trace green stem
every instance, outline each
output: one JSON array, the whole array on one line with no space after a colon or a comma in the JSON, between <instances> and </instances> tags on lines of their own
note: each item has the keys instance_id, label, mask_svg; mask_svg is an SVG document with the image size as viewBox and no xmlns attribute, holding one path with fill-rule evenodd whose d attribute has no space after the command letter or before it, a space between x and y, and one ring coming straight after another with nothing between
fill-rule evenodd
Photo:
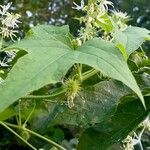
<instances>
[{"instance_id":1,"label":"green stem","mask_svg":"<svg viewBox=\"0 0 150 150\"><path fill-rule=\"evenodd\" d=\"M22 99L53 99L65 93L66 91L66 89L63 89L62 91L49 95L31 95L20 98Z\"/></svg>"},{"instance_id":2,"label":"green stem","mask_svg":"<svg viewBox=\"0 0 150 150\"><path fill-rule=\"evenodd\" d=\"M77 64L78 73L80 81L82 81L82 64Z\"/></svg>"},{"instance_id":3,"label":"green stem","mask_svg":"<svg viewBox=\"0 0 150 150\"><path fill-rule=\"evenodd\" d=\"M39 134L35 132L25 128L25 130L33 135L34 135L44 140L53 145L62 150L66 150L66 149L53 141L43 136L42 136Z\"/></svg>"},{"instance_id":4,"label":"green stem","mask_svg":"<svg viewBox=\"0 0 150 150\"><path fill-rule=\"evenodd\" d=\"M145 53L141 45L140 47L141 51L143 54L144 56L145 54Z\"/></svg>"},{"instance_id":5,"label":"green stem","mask_svg":"<svg viewBox=\"0 0 150 150\"><path fill-rule=\"evenodd\" d=\"M1 36L0 45L0 52L3 46L3 35Z\"/></svg>"},{"instance_id":6,"label":"green stem","mask_svg":"<svg viewBox=\"0 0 150 150\"><path fill-rule=\"evenodd\" d=\"M83 73L82 75L84 76L94 71L96 69L92 69L90 70L89 70Z\"/></svg>"},{"instance_id":7,"label":"green stem","mask_svg":"<svg viewBox=\"0 0 150 150\"><path fill-rule=\"evenodd\" d=\"M62 89L58 92L56 92L50 95L30 95L20 98L23 99L52 99L52 100L57 97L60 96L66 92L66 89L62 87ZM81 73L82 66L78 66L79 68L78 67L80 74L80 80L83 81L89 78L99 72L100 71L94 70L96 69L91 69L91 70L86 72L82 74Z\"/></svg>"},{"instance_id":8,"label":"green stem","mask_svg":"<svg viewBox=\"0 0 150 150\"><path fill-rule=\"evenodd\" d=\"M94 70L92 70L92 71L88 73L83 76L82 81L83 81L91 77L99 72L100 71Z\"/></svg>"},{"instance_id":9,"label":"green stem","mask_svg":"<svg viewBox=\"0 0 150 150\"><path fill-rule=\"evenodd\" d=\"M26 127L26 125L28 121L33 113L35 109L35 105L36 106L35 104L32 110L25 121L22 126L25 127Z\"/></svg>"},{"instance_id":10,"label":"green stem","mask_svg":"<svg viewBox=\"0 0 150 150\"><path fill-rule=\"evenodd\" d=\"M55 146L61 150L66 150L66 149L53 141L35 132L21 126L21 127L13 124L7 123L5 121L5 125L6 124L9 126L16 128L21 129L28 132L29 133L47 142Z\"/></svg>"},{"instance_id":11,"label":"green stem","mask_svg":"<svg viewBox=\"0 0 150 150\"><path fill-rule=\"evenodd\" d=\"M38 150L34 147L24 139L13 130L4 123L0 121L0 124L10 131L11 132L21 140L34 150Z\"/></svg>"},{"instance_id":12,"label":"green stem","mask_svg":"<svg viewBox=\"0 0 150 150\"><path fill-rule=\"evenodd\" d=\"M19 121L18 119L19 123L19 126L23 125L22 124L21 117L21 113L20 106L21 100L19 100Z\"/></svg>"}]
</instances>

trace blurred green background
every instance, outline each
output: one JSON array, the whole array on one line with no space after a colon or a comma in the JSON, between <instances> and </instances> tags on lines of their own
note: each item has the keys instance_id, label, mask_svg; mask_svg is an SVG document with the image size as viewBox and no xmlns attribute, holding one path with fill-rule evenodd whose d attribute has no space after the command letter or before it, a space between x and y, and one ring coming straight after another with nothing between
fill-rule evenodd
<instances>
[{"instance_id":1,"label":"blurred green background","mask_svg":"<svg viewBox=\"0 0 150 150\"><path fill-rule=\"evenodd\" d=\"M11 9L11 11L19 14L23 17L21 17L22 24L20 24L20 37L24 36L26 31L27 31L32 27L38 24L47 24L58 25L69 24L70 28L70 31L76 35L75 33L77 33L76 31L78 30L80 26L78 21L74 19L74 17L82 15L80 11L74 10L72 9L73 3L74 2L75 2L80 5L80 0L1 0L0 3L2 5L9 3L7 2L11 2L13 3ZM129 23L129 24L141 27L144 27L150 30L150 0L111 0L114 4L116 10L120 10L124 12L127 12L132 18L132 19ZM144 44L144 48L147 52L150 57L150 44L146 44L145 46ZM85 0L85 4L87 1L89 0Z\"/></svg>"},{"instance_id":2,"label":"blurred green background","mask_svg":"<svg viewBox=\"0 0 150 150\"><path fill-rule=\"evenodd\" d=\"M34 26L38 24L43 24L43 23L56 25L69 24L72 32L75 32L78 27L78 22L77 22L72 18L76 16L76 15L80 15L80 12L77 13L77 11L72 9L73 3L73 1L74 1L79 4L80 4L80 0L11 0L1 0L0 3L1 5L6 4L11 1L13 4L11 8L12 11L18 13L22 16L21 21L22 19L22 29L25 31ZM114 3L115 7L117 10L121 10L124 12L126 12L131 15L132 19L130 23L134 25L145 27L150 30L150 0L112 0Z\"/></svg>"}]
</instances>

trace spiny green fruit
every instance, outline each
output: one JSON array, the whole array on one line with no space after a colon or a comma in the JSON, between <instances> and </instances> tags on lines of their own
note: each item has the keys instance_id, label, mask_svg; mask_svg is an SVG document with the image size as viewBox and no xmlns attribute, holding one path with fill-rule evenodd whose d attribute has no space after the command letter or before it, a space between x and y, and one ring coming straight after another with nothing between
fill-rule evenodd
<instances>
[{"instance_id":1,"label":"spiny green fruit","mask_svg":"<svg viewBox=\"0 0 150 150\"><path fill-rule=\"evenodd\" d=\"M78 80L70 79L68 79L65 84L66 92L67 99L68 105L69 109L70 108L74 107L74 100L75 98L78 94L81 89L80 84Z\"/></svg>"}]
</instances>

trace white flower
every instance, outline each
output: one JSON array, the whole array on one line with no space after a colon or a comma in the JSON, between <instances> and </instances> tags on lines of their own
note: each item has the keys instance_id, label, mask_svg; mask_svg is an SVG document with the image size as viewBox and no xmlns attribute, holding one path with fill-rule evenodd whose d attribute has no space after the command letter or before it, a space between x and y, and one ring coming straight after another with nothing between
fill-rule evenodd
<instances>
[{"instance_id":1,"label":"white flower","mask_svg":"<svg viewBox=\"0 0 150 150\"><path fill-rule=\"evenodd\" d=\"M128 16L126 12L124 13L120 11L115 11L117 10L113 11L113 15L116 19L120 20L118 19L123 20L127 20L131 17L129 16Z\"/></svg>"},{"instance_id":2,"label":"white flower","mask_svg":"<svg viewBox=\"0 0 150 150\"><path fill-rule=\"evenodd\" d=\"M143 123L142 123L145 128L149 131L150 131L150 118L148 116Z\"/></svg>"},{"instance_id":3,"label":"white flower","mask_svg":"<svg viewBox=\"0 0 150 150\"><path fill-rule=\"evenodd\" d=\"M5 58L1 61L0 59L0 66L4 67L8 67L10 65L7 64L6 57L3 57Z\"/></svg>"},{"instance_id":4,"label":"white flower","mask_svg":"<svg viewBox=\"0 0 150 150\"><path fill-rule=\"evenodd\" d=\"M11 13L8 12L9 9L12 4L13 3L7 3L9 4L2 6L1 4L0 7L0 22L1 26L0 29L0 33L2 37L2 39L5 38L11 38L11 40L15 41L14 40L13 38L16 37L16 33L18 33L18 31L14 29L17 28L18 28L18 23L22 23L18 20L21 16L19 14L15 14Z\"/></svg>"},{"instance_id":5,"label":"white flower","mask_svg":"<svg viewBox=\"0 0 150 150\"><path fill-rule=\"evenodd\" d=\"M134 150L133 139L131 136L127 136L127 138L121 142L123 142L123 147L121 147L125 150Z\"/></svg>"},{"instance_id":6,"label":"white flower","mask_svg":"<svg viewBox=\"0 0 150 150\"><path fill-rule=\"evenodd\" d=\"M1 27L0 30L0 34L2 34L3 38L10 38L8 37L12 38L10 39L14 41L13 37L18 37L14 34L19 32L17 30L13 30L6 27Z\"/></svg>"},{"instance_id":7,"label":"white flower","mask_svg":"<svg viewBox=\"0 0 150 150\"><path fill-rule=\"evenodd\" d=\"M72 3L76 6L71 8L79 10L84 10L85 4L84 5L84 0L81 0L81 5L80 6L78 5L74 2Z\"/></svg>"},{"instance_id":8,"label":"white flower","mask_svg":"<svg viewBox=\"0 0 150 150\"><path fill-rule=\"evenodd\" d=\"M8 27L13 28L18 27L18 24L16 24L21 22L18 20L21 16L18 14L7 13L9 12L6 13L6 18L2 20L2 24Z\"/></svg>"},{"instance_id":9,"label":"white flower","mask_svg":"<svg viewBox=\"0 0 150 150\"><path fill-rule=\"evenodd\" d=\"M124 14L123 12L114 10L114 11L111 12L113 13L112 16L115 20L116 22L116 23L120 29L121 31L125 31L126 30L128 26L127 23L130 19L130 15L129 17L126 12Z\"/></svg>"},{"instance_id":10,"label":"white flower","mask_svg":"<svg viewBox=\"0 0 150 150\"><path fill-rule=\"evenodd\" d=\"M0 7L0 15L2 15L2 16L6 14L6 13L9 9L12 4L13 3L7 3L9 4L2 6L1 4Z\"/></svg>"},{"instance_id":11,"label":"white flower","mask_svg":"<svg viewBox=\"0 0 150 150\"><path fill-rule=\"evenodd\" d=\"M113 7L114 7L112 2L107 0L99 0L100 4L99 5L101 11L103 12L107 12L108 10L108 5L112 6Z\"/></svg>"}]
</instances>

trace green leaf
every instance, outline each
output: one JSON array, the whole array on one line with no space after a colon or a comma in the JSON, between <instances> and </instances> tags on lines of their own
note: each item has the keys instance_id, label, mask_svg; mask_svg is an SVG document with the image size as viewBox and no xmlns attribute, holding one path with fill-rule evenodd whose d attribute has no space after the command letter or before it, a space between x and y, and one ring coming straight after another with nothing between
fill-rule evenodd
<instances>
[{"instance_id":1,"label":"green leaf","mask_svg":"<svg viewBox=\"0 0 150 150\"><path fill-rule=\"evenodd\" d=\"M89 65L93 67L98 70L102 70L100 71L105 74L114 79L118 80L122 82L133 90L139 97L144 105L144 100L140 90L131 72L128 67L128 66L121 53L113 44L107 41L101 40L97 38L87 41L87 42L77 49L76 54L77 62L81 62L80 63Z\"/></svg>"},{"instance_id":2,"label":"green leaf","mask_svg":"<svg viewBox=\"0 0 150 150\"><path fill-rule=\"evenodd\" d=\"M69 31L67 26L62 27L44 26L46 25L42 26L38 26L29 32L27 37L20 42L19 42L11 47L10 48L10 49L17 48L25 50L29 53L25 55L25 56L19 59L8 75L8 76L5 81L4 84L1 85L0 90L0 104L1 102L0 108L0 112L2 111L11 104L15 101L21 97L26 95L33 91L38 89L50 83L55 83L61 81L61 80L65 75L69 68L74 64L72 50L69 44L67 35Z\"/></svg>"},{"instance_id":3,"label":"green leaf","mask_svg":"<svg viewBox=\"0 0 150 150\"><path fill-rule=\"evenodd\" d=\"M74 101L75 105L72 109L68 108L67 106L59 105L59 103L47 103L47 108L42 106L44 105L43 104L38 102L39 108L36 108L36 110L33 115L30 123L32 128L35 130L40 131L44 131L48 129L48 126L57 125L67 125L80 126L86 128L97 123L100 123L108 119L115 113L117 106L120 101L121 97L133 92L123 84L121 82L113 80L109 80L111 81L104 81L97 84L96 85L84 88L82 90L75 99ZM61 97L57 99L61 101L64 100L66 99Z\"/></svg>"},{"instance_id":4,"label":"green leaf","mask_svg":"<svg viewBox=\"0 0 150 150\"><path fill-rule=\"evenodd\" d=\"M95 24L97 27L101 27L104 31L108 33L112 31L113 27L111 20L107 14L106 14L102 16L101 17L96 20ZM98 20L100 19L101 21L101 19L106 23L104 23Z\"/></svg>"},{"instance_id":5,"label":"green leaf","mask_svg":"<svg viewBox=\"0 0 150 150\"><path fill-rule=\"evenodd\" d=\"M83 150L81 149L88 150L105 150L112 145L120 142L128 136L138 125L146 118L150 111L150 96L145 97L145 101L147 108L146 112L140 104L137 98L132 95L129 90L128 95L124 95L121 99L121 103L119 103L118 107L115 113L111 118L104 121L84 131L79 140L78 150ZM142 74L136 74L135 76L137 80L138 78L138 83L140 86L143 92L145 91L145 95L150 92L150 75L144 73Z\"/></svg>"},{"instance_id":6,"label":"green leaf","mask_svg":"<svg viewBox=\"0 0 150 150\"><path fill-rule=\"evenodd\" d=\"M144 120L149 113L150 111L150 97L146 97L145 100L147 108L148 108L147 111L144 111L143 106L142 108L138 100L132 100L135 98L131 98L130 101L128 101L124 99L125 103L119 105L117 110L114 116L110 119L94 127L92 127L86 130L85 131L82 135L79 140L79 144L77 150L106 150L111 146L116 143L118 143L122 141L124 139ZM129 99L129 97L126 98Z\"/></svg>"},{"instance_id":7,"label":"green leaf","mask_svg":"<svg viewBox=\"0 0 150 150\"><path fill-rule=\"evenodd\" d=\"M119 50L112 43L102 40L96 38L89 41L84 44L76 50L73 50L70 40L69 35L69 30L67 26L59 27L42 25L34 28L28 33L27 37L14 45L9 47L9 49L19 49L24 50L29 53L20 58L11 70L8 75L5 81L0 87L0 113L7 107L21 97L25 96L31 92L40 88L48 84L53 83L60 82L63 78L67 72L70 67L75 63L82 63L94 67L94 68L103 72L110 77L122 82L132 89L140 98L144 105L144 100L142 96L141 92L132 74L122 56Z\"/></svg>"},{"instance_id":8,"label":"green leaf","mask_svg":"<svg viewBox=\"0 0 150 150\"><path fill-rule=\"evenodd\" d=\"M113 41L117 44L122 44L126 50L128 55L128 56L136 50L142 45L144 41L150 38L150 31L144 28L135 27L131 26L129 26L125 31L115 30L114 35L115 41Z\"/></svg>"},{"instance_id":9,"label":"green leaf","mask_svg":"<svg viewBox=\"0 0 150 150\"><path fill-rule=\"evenodd\" d=\"M128 57L125 47L120 43L121 44L117 44L116 47L118 47L120 50L125 60L127 61Z\"/></svg>"},{"instance_id":10,"label":"green leaf","mask_svg":"<svg viewBox=\"0 0 150 150\"><path fill-rule=\"evenodd\" d=\"M15 107L11 106L9 107L2 112L0 114L0 121L2 121L7 120L7 119L12 117L13 116L17 115L19 113L13 108Z\"/></svg>"}]
</instances>

